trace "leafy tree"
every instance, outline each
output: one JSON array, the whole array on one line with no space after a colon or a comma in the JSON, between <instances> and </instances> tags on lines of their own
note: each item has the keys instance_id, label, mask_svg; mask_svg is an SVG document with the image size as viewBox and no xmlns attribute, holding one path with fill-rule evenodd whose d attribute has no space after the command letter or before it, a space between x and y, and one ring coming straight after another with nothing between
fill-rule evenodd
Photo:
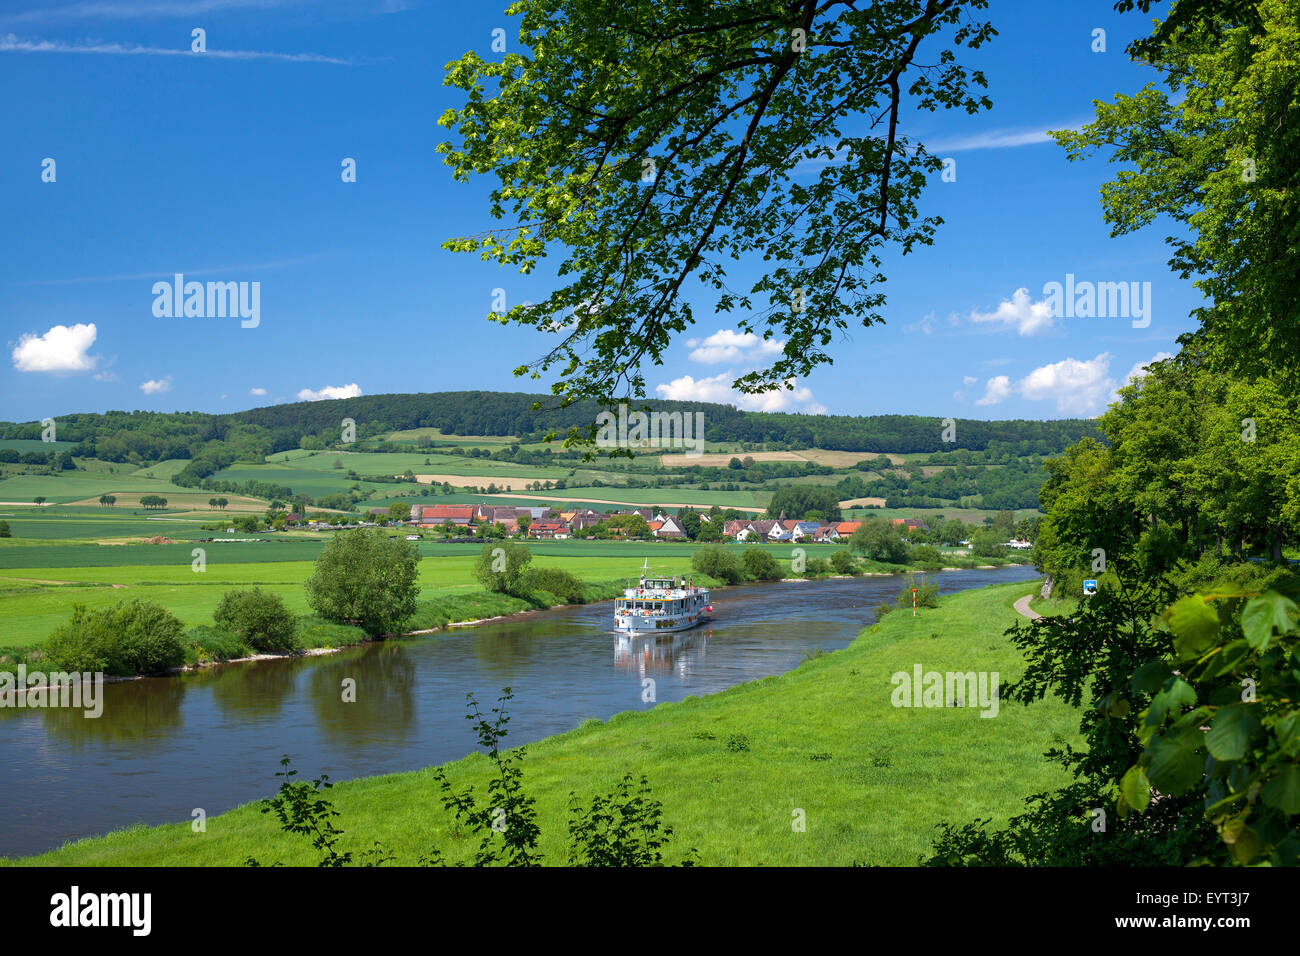
<instances>
[{"instance_id":1,"label":"leafy tree","mask_svg":"<svg viewBox=\"0 0 1300 956\"><path fill-rule=\"evenodd\" d=\"M440 119L461 141L439 146L457 180L493 173L492 213L515 224L443 245L530 272L557 246L570 253L557 272L573 277L536 306L517 304L496 318L561 335L554 349L518 374L561 367L555 394L607 401L619 387L639 398L644 386L640 367L658 357L694 320L681 291L692 274L718 292L716 311L745 310L744 331L756 328L785 339L785 349L771 367L741 376L736 385L747 392L776 388L830 360L823 348L853 320L869 326L880 319L884 297L875 287L884 250L930 243L938 219L919 215L916 204L926 177L943 165L900 127L905 89L922 108L978 111L992 104L976 91L985 78L957 62L956 49L980 47L995 31L970 15L986 8L985 0L916 0L860 7L852 2L761 4L738 0L712 5L637 6L603 0L523 0L510 9L521 17L517 51L491 63L472 51L448 66L446 83L467 92L465 105ZM725 288L725 262L751 254L772 264L743 296ZM792 177L805 156L839 150L810 183Z\"/></svg>"},{"instance_id":2,"label":"leafy tree","mask_svg":"<svg viewBox=\"0 0 1300 956\"><path fill-rule=\"evenodd\" d=\"M245 644L253 650L264 653L286 652L297 649L297 621L279 596L259 588L227 590L213 614L214 621L219 627L239 635Z\"/></svg>"},{"instance_id":3,"label":"leafy tree","mask_svg":"<svg viewBox=\"0 0 1300 956\"><path fill-rule=\"evenodd\" d=\"M779 517L783 512L788 518L803 519L811 510L824 516L827 520L840 521L839 495L834 488L810 485L786 485L775 488L767 509L767 517L772 518Z\"/></svg>"},{"instance_id":4,"label":"leafy tree","mask_svg":"<svg viewBox=\"0 0 1300 956\"><path fill-rule=\"evenodd\" d=\"M1149 85L1133 95L1117 95L1111 103L1096 102L1096 120L1079 130L1053 133L1074 161L1105 147L1112 161L1129 167L1101 190L1104 215L1114 234L1129 234L1167 216L1184 225L1167 238L1172 249L1171 268L1183 278L1194 276L1206 304L1192 311L1202 327L1181 340L1198 342L1211 369L1240 377L1275 376L1289 395L1300 393L1300 325L1277 319L1294 313L1294 238L1300 223L1300 165L1293 160L1300 119L1294 100L1300 65L1294 54L1300 35L1294 4L1285 0L1178 2L1150 36L1134 44L1133 54L1162 74L1169 93ZM1132 10L1135 0L1122 0L1116 7ZM1151 0L1136 0L1138 9L1149 10Z\"/></svg>"},{"instance_id":5,"label":"leafy tree","mask_svg":"<svg viewBox=\"0 0 1300 956\"><path fill-rule=\"evenodd\" d=\"M525 544L508 541L493 545L484 545L474 569L474 576L487 590L519 596L527 591L525 571L532 559L532 553Z\"/></svg>"},{"instance_id":6,"label":"leafy tree","mask_svg":"<svg viewBox=\"0 0 1300 956\"><path fill-rule=\"evenodd\" d=\"M39 506L43 505L46 500L45 496L38 496L34 498L34 503Z\"/></svg>"},{"instance_id":7,"label":"leafy tree","mask_svg":"<svg viewBox=\"0 0 1300 956\"><path fill-rule=\"evenodd\" d=\"M338 531L322 550L316 561L315 573L306 583L307 600L311 607L326 620L360 626L368 635L376 636L395 631L414 613L419 587L417 582L420 554L417 545L374 528Z\"/></svg>"},{"instance_id":8,"label":"leafy tree","mask_svg":"<svg viewBox=\"0 0 1300 956\"><path fill-rule=\"evenodd\" d=\"M8 538L13 536L8 522L4 520L0 520L0 538Z\"/></svg>"},{"instance_id":9,"label":"leafy tree","mask_svg":"<svg viewBox=\"0 0 1300 956\"><path fill-rule=\"evenodd\" d=\"M732 551L717 545L709 545L699 548L692 556L691 568L695 571L728 584L738 584L743 580L744 576L740 563Z\"/></svg>"},{"instance_id":10,"label":"leafy tree","mask_svg":"<svg viewBox=\"0 0 1300 956\"><path fill-rule=\"evenodd\" d=\"M744 572L747 577L760 581L779 580L783 575L780 567L775 558L769 552L757 547L746 548L742 554L741 561Z\"/></svg>"},{"instance_id":11,"label":"leafy tree","mask_svg":"<svg viewBox=\"0 0 1300 956\"><path fill-rule=\"evenodd\" d=\"M873 518L862 522L850 537L849 545L852 550L874 560L888 563L901 564L907 561L909 546L903 539L899 526L878 518Z\"/></svg>"},{"instance_id":12,"label":"leafy tree","mask_svg":"<svg viewBox=\"0 0 1300 956\"><path fill-rule=\"evenodd\" d=\"M388 516L391 521L398 522L403 522L409 520L411 516L411 507L409 503L399 502L392 502L388 508Z\"/></svg>"}]
</instances>

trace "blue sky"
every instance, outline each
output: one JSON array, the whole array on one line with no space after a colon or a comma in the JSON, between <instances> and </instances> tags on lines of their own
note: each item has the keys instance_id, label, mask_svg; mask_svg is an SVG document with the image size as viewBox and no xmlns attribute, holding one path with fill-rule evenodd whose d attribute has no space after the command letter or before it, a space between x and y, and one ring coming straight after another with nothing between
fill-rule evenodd
<instances>
[{"instance_id":1,"label":"blue sky","mask_svg":"<svg viewBox=\"0 0 1300 956\"><path fill-rule=\"evenodd\" d=\"M0 419L23 420L106 409L230 411L305 397L464 389L545 390L510 373L545 348L543 335L487 322L494 289L504 288L508 302L544 297L544 281L441 250L443 239L499 225L487 213L488 182L455 185L435 149L444 132L435 122L458 94L442 85L443 65L472 48L489 58L494 27L517 35L502 2L279 0L0 0L0 198L7 225L0 237ZM946 219L932 247L888 259L887 325L856 329L834 349L835 364L758 404L729 392L731 378L759 364L754 343L735 338L734 324L697 301L698 326L646 375L652 396L728 401L747 407L848 414L911 413L970 418L1052 418L1097 414L1135 367L1175 350L1200 293L1168 271L1161 223L1136 237L1111 238L1101 216L1097 188L1115 172L1102 158L1072 164L1041 132L1090 120L1092 100L1134 90L1155 77L1129 62L1122 48L1149 27L1142 15L1113 13L1111 0L1058 4L1004 0L989 13L1001 35L971 60L987 72L994 109L976 116L920 113L910 128L933 152L956 160L956 181L931 183L923 209ZM260 322L245 329L237 318L156 317L152 284L180 272L189 279L260 282ZM1128 317L1056 317L1044 303L1046 283L1083 282L1150 283L1149 325L1139 327ZM206 30L207 55L190 52L193 28ZM356 183L340 180L344 157L356 160ZM1092 52L1096 29L1106 30L1106 52ZM44 159L54 159L54 182L42 181Z\"/></svg>"}]
</instances>

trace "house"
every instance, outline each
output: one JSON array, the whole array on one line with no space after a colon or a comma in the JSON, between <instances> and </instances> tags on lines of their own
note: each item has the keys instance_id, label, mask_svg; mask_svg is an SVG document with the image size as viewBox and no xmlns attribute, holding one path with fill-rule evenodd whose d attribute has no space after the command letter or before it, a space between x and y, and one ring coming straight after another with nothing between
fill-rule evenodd
<instances>
[{"instance_id":1,"label":"house","mask_svg":"<svg viewBox=\"0 0 1300 956\"><path fill-rule=\"evenodd\" d=\"M477 516L475 507L470 505L435 505L423 507L419 520L420 527L450 524L466 527L472 526L475 522Z\"/></svg>"},{"instance_id":2,"label":"house","mask_svg":"<svg viewBox=\"0 0 1300 956\"><path fill-rule=\"evenodd\" d=\"M1034 547L1033 543L1026 540L1013 539L1006 542L1004 546L1019 550L1031 549Z\"/></svg>"},{"instance_id":3,"label":"house","mask_svg":"<svg viewBox=\"0 0 1300 956\"><path fill-rule=\"evenodd\" d=\"M809 536L809 540L813 543L828 543L840 539L835 525L829 524L820 526Z\"/></svg>"},{"instance_id":4,"label":"house","mask_svg":"<svg viewBox=\"0 0 1300 956\"><path fill-rule=\"evenodd\" d=\"M835 526L836 538L843 538L851 536L861 525L861 521L838 522Z\"/></svg>"},{"instance_id":5,"label":"house","mask_svg":"<svg viewBox=\"0 0 1300 956\"><path fill-rule=\"evenodd\" d=\"M744 540L752 531L752 522L744 519L734 519L724 522L723 532L724 536L740 540Z\"/></svg>"},{"instance_id":6,"label":"house","mask_svg":"<svg viewBox=\"0 0 1300 956\"><path fill-rule=\"evenodd\" d=\"M822 527L818 522L802 521L789 522L790 527L786 529L790 532L792 541L799 541L807 538L811 538Z\"/></svg>"},{"instance_id":7,"label":"house","mask_svg":"<svg viewBox=\"0 0 1300 956\"><path fill-rule=\"evenodd\" d=\"M527 532L530 538L563 540L569 538L569 528L561 522L542 521L531 524Z\"/></svg>"},{"instance_id":8,"label":"house","mask_svg":"<svg viewBox=\"0 0 1300 956\"><path fill-rule=\"evenodd\" d=\"M668 516L659 521L651 522L650 527L655 537L667 539L684 539L688 537L677 519Z\"/></svg>"}]
</instances>

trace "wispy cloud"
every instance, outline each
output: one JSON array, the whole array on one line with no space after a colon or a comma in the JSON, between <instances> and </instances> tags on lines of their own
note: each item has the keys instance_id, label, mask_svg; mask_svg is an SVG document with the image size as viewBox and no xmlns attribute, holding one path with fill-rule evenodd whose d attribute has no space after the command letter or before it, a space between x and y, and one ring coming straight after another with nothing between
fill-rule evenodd
<instances>
[{"instance_id":1,"label":"wispy cloud","mask_svg":"<svg viewBox=\"0 0 1300 956\"><path fill-rule=\"evenodd\" d=\"M50 40L27 40L10 33L0 36L0 52L81 54L167 56L237 60L266 60L282 62L327 64L349 66L353 61L312 53L300 53L292 54L263 51L209 49L199 54L187 48L177 49L104 42L88 42L73 44Z\"/></svg>"},{"instance_id":2,"label":"wispy cloud","mask_svg":"<svg viewBox=\"0 0 1300 956\"><path fill-rule=\"evenodd\" d=\"M1046 130L1066 128L1072 124L1058 124L1048 127L1015 128L991 130L947 139L937 139L925 143L927 150L932 153L949 153L976 150L1010 148L1053 142Z\"/></svg>"},{"instance_id":3,"label":"wispy cloud","mask_svg":"<svg viewBox=\"0 0 1300 956\"><path fill-rule=\"evenodd\" d=\"M31 280L14 284L19 285L62 285L88 283L169 278L178 272L188 275L203 275L226 274L272 270L311 262L322 258L323 253L310 256L260 263L225 266L210 268L188 268L127 274L87 276L42 280Z\"/></svg>"},{"instance_id":4,"label":"wispy cloud","mask_svg":"<svg viewBox=\"0 0 1300 956\"><path fill-rule=\"evenodd\" d=\"M46 23L95 20L136 20L193 18L229 13L270 12L289 7L320 6L310 0L87 0L83 2L27 10L9 14L0 14L0 22L10 24ZM407 9L411 6L404 0L373 0L369 3L359 0L350 0L345 4L335 4L354 11L357 6L363 9L359 12L392 13Z\"/></svg>"}]
</instances>

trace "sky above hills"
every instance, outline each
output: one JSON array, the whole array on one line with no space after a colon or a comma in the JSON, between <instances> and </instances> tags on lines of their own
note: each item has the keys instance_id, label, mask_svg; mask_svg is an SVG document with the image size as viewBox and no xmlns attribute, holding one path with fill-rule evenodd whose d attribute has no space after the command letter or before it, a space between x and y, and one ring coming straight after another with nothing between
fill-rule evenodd
<instances>
[{"instance_id":1,"label":"sky above hills","mask_svg":"<svg viewBox=\"0 0 1300 956\"><path fill-rule=\"evenodd\" d=\"M455 184L434 147L445 137L436 120L460 95L442 85L443 65L471 49L492 58L493 29L518 34L503 2L280 0L5 0L0 6L0 201L6 221L0 236L0 419L21 421L103 409L230 411L278 402L367 394L472 389L543 391L545 386L510 374L546 349L546 336L486 321L499 288L508 304L544 297L547 275L526 276L439 248L444 239L502 225L488 215L489 181ZM1089 121L1092 101L1135 90L1155 77L1127 60L1122 48L1150 26L1142 14L1115 14L1110 1L1058 4L1001 0L988 15L1001 35L967 60L987 72L994 109L979 115L915 114L910 129L932 152L955 161L955 181L933 177L922 210L944 218L933 247L887 258L887 325L855 329L832 350L836 361L785 393L738 397L729 382L765 362L770 344L742 336L702 298L695 299L697 326L646 377L651 397L729 402L744 408L845 414L911 413L970 418L1053 418L1096 415L1142 364L1174 352L1200 294L1169 271L1163 238L1175 226L1158 223L1139 236L1112 238L1101 217L1097 188L1116 172L1102 157L1075 164L1044 133ZM259 282L253 318L178 316L154 284L184 281ZM1089 283L1123 283L1139 295L1117 316L1118 292L1090 316L1070 307ZM206 53L192 52L196 27L205 31ZM342 181L345 161L355 161L355 182Z\"/></svg>"}]
</instances>

